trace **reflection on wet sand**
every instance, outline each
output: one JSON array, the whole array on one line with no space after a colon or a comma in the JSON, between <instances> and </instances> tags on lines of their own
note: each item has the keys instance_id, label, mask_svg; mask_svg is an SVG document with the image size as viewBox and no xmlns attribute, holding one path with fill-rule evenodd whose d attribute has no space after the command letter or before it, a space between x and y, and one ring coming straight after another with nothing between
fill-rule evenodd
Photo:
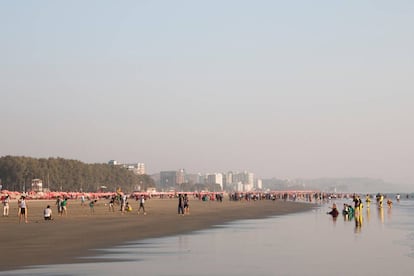
<instances>
[{"instance_id":1,"label":"reflection on wet sand","mask_svg":"<svg viewBox=\"0 0 414 276\"><path fill-rule=\"evenodd\" d=\"M387 211L387 219L390 220L391 219L392 209L392 205L390 206L389 207Z\"/></svg>"},{"instance_id":2,"label":"reflection on wet sand","mask_svg":"<svg viewBox=\"0 0 414 276\"><path fill-rule=\"evenodd\" d=\"M388 205L388 208L383 206L379 201L376 206L371 204L366 206L362 206L362 204L355 204L358 205L354 207L351 205L344 202L343 207L342 213L344 221L354 221L355 225L354 230L355 233L361 233L362 227L364 223L369 223L371 219L371 208L377 209L378 215L378 220L381 225L385 223L384 213L384 209L387 208L387 220L391 219L392 211L392 204ZM336 223L336 217L333 217L333 222ZM366 211L362 210L366 208ZM327 213L331 215L331 212Z\"/></svg>"},{"instance_id":3,"label":"reflection on wet sand","mask_svg":"<svg viewBox=\"0 0 414 276\"><path fill-rule=\"evenodd\" d=\"M310 212L299 213L287 216L282 216L266 219L238 221L210 229L187 234L142 241L108 249L100 258L111 261L95 262L96 257L89 263L81 263L39 267L35 269L0 272L0 275L33 275L37 276L52 275L72 275L77 276L112 275L114 271L123 271L122 275L136 275L138 270L144 275L170 276L174 271L179 271L181 276L238 275L268 275L272 273L278 275L347 275L351 273L356 276L363 275L411 275L414 270L414 201L403 201L395 204L391 210L385 205L380 209L374 201L368 210L366 205L359 212L348 214L342 213L344 218L335 220L333 216L325 214L332 210L333 202L325 202ZM352 204L349 200L339 201L335 204ZM293 260L300 265L294 267L287 265ZM392 213L392 223L388 218ZM387 217L383 218L386 211Z\"/></svg>"},{"instance_id":4,"label":"reflection on wet sand","mask_svg":"<svg viewBox=\"0 0 414 276\"><path fill-rule=\"evenodd\" d=\"M382 206L378 208L379 219L382 224L384 224L384 211L382 207Z\"/></svg>"},{"instance_id":5,"label":"reflection on wet sand","mask_svg":"<svg viewBox=\"0 0 414 276\"><path fill-rule=\"evenodd\" d=\"M355 224L355 233L359 233L361 232L362 224L363 220L362 211L358 210L356 210L355 213L355 218L354 216Z\"/></svg>"}]
</instances>

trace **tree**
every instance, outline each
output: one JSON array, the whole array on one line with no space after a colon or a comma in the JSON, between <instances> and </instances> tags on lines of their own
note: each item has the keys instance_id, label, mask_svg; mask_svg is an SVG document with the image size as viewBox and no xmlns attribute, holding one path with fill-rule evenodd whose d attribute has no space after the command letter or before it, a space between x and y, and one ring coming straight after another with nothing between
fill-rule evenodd
<instances>
[{"instance_id":1,"label":"tree","mask_svg":"<svg viewBox=\"0 0 414 276\"><path fill-rule=\"evenodd\" d=\"M122 191L129 192L133 191L136 185L140 185L142 190L146 190L146 188L155 186L154 180L149 175L137 175L121 166L116 166L105 164L88 164L75 160L71 160L60 158L37 159L28 157L5 156L0 158L0 178L2 181L3 189L22 191L24 188L29 189L33 178L38 178L48 182L46 183L52 191L57 191L61 189L67 191L78 191L93 192L97 190L99 186L106 186L108 191L115 191L117 187L121 187Z\"/></svg>"}]
</instances>

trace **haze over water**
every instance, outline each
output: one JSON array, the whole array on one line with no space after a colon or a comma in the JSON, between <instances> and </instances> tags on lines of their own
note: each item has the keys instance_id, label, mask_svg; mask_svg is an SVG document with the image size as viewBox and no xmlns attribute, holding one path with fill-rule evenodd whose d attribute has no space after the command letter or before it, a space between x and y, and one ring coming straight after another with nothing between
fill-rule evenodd
<instances>
[{"instance_id":1,"label":"haze over water","mask_svg":"<svg viewBox=\"0 0 414 276\"><path fill-rule=\"evenodd\" d=\"M414 268L414 200L402 200L394 203L392 210L387 207L379 209L372 203L369 210L364 206L362 226L357 228L354 220L349 221L340 215L335 222L327 213L332 203L323 204L308 212L265 219L239 221L189 234L132 242L112 248L99 251L100 255L91 259L93 263L43 266L32 269L4 272L0 275L111 275L115 274L130 275L140 274L145 275L411 275ZM337 200L336 204L341 208L343 202L351 202Z\"/></svg>"},{"instance_id":2,"label":"haze over water","mask_svg":"<svg viewBox=\"0 0 414 276\"><path fill-rule=\"evenodd\" d=\"M261 178L369 177L404 186L406 191L414 181L412 166L414 162L414 108L414 51L414 2L405 0L385 1L280 1L266 0L190 1L106 1L7 1L0 1L0 123L2 130L0 137L0 156L59 157L78 160L88 163L105 163L113 159L123 163L144 162L150 174L183 168L190 172L251 171Z\"/></svg>"}]
</instances>

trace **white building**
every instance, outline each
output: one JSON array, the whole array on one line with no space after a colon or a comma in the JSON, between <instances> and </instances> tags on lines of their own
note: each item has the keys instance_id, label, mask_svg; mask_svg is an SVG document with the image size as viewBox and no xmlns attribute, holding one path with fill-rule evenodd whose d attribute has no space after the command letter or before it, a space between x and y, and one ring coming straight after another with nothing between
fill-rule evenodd
<instances>
[{"instance_id":1,"label":"white building","mask_svg":"<svg viewBox=\"0 0 414 276\"><path fill-rule=\"evenodd\" d=\"M145 165L146 164L142 163L122 164L115 160L111 160L107 163L110 165L115 166L122 166L127 169L134 172L136 174L141 175L145 174Z\"/></svg>"},{"instance_id":2,"label":"white building","mask_svg":"<svg viewBox=\"0 0 414 276\"><path fill-rule=\"evenodd\" d=\"M257 188L258 190L262 190L263 188L263 184L261 179L257 179Z\"/></svg>"},{"instance_id":3,"label":"white building","mask_svg":"<svg viewBox=\"0 0 414 276\"><path fill-rule=\"evenodd\" d=\"M36 192L42 192L43 190L43 184L41 179L32 179L31 187L31 191Z\"/></svg>"},{"instance_id":4,"label":"white building","mask_svg":"<svg viewBox=\"0 0 414 276\"><path fill-rule=\"evenodd\" d=\"M208 174L207 177L207 184L215 184L220 185L220 188L223 189L223 174L219 173L216 173L212 174Z\"/></svg>"}]
</instances>

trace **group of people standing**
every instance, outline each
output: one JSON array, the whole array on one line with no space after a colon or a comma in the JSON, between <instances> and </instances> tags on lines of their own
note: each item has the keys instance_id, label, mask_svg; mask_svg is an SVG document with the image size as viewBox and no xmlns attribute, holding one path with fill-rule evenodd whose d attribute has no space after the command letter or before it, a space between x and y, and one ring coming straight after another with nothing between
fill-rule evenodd
<instances>
[{"instance_id":1,"label":"group of people standing","mask_svg":"<svg viewBox=\"0 0 414 276\"><path fill-rule=\"evenodd\" d=\"M132 207L129 203L128 200L128 196L125 194L121 195L113 195L110 199L109 203L108 204L110 213L111 212L115 212L115 206L119 201L120 207L120 209L121 213L130 212L132 211ZM138 214L142 211L144 215L146 215L145 204L145 197L144 195L140 195L140 196L135 199L140 202L139 203Z\"/></svg>"},{"instance_id":2,"label":"group of people standing","mask_svg":"<svg viewBox=\"0 0 414 276\"><path fill-rule=\"evenodd\" d=\"M18 200L17 202L19 223L28 223L28 205L25 196L21 196ZM7 195L2 199L3 209L3 214L4 218L9 216L10 204L10 197L11 196ZM45 221L46 220L51 220L52 218L52 210L51 210L49 205L44 209L43 213Z\"/></svg>"},{"instance_id":3,"label":"group of people standing","mask_svg":"<svg viewBox=\"0 0 414 276\"><path fill-rule=\"evenodd\" d=\"M67 206L68 200L65 196L65 198L60 198L62 197L58 196L56 202L57 209L60 216L67 215Z\"/></svg>"},{"instance_id":4,"label":"group of people standing","mask_svg":"<svg viewBox=\"0 0 414 276\"><path fill-rule=\"evenodd\" d=\"M350 204L344 203L343 205L342 216L343 214L345 220L350 220L354 219L355 221L355 231L358 232L360 231L362 224L362 213L363 203L359 195L354 195L352 201L353 199L354 207ZM326 213L331 215L334 221L334 223L337 219L337 218L340 213L335 203L334 202L331 208L331 212ZM368 205L369 207L369 203L367 203Z\"/></svg>"},{"instance_id":5,"label":"group of people standing","mask_svg":"<svg viewBox=\"0 0 414 276\"><path fill-rule=\"evenodd\" d=\"M364 206L362 200L360 196L355 193L352 198L353 204L344 203L342 213L345 219L350 220L355 220L356 229L360 229L362 224L362 210ZM376 198L377 206L381 211L383 207L384 195L379 193L374 197ZM339 212L335 203L334 202L332 208L331 206L331 211L326 213L332 215L334 222L339 214ZM365 202L367 210L367 214L369 214L370 207L371 201L371 197L368 193L365 198ZM387 204L389 208L392 208L393 203L391 199L387 199ZM399 202L399 195L398 197L397 196Z\"/></svg>"},{"instance_id":6,"label":"group of people standing","mask_svg":"<svg viewBox=\"0 0 414 276\"><path fill-rule=\"evenodd\" d=\"M187 194L179 194L178 197L178 214L181 215L189 214L190 213L189 208L189 199Z\"/></svg>"}]
</instances>

